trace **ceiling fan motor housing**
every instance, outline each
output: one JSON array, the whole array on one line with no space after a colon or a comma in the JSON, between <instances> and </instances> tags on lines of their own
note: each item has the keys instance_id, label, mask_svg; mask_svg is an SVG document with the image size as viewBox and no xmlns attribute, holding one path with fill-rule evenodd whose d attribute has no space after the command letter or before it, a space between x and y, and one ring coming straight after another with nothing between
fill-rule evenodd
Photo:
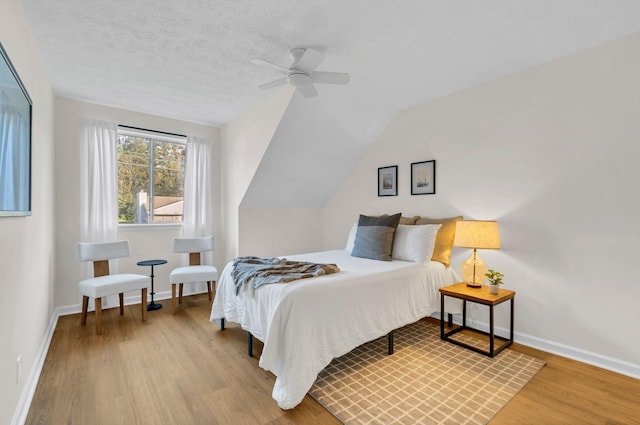
<instances>
[{"instance_id":1,"label":"ceiling fan motor housing","mask_svg":"<svg viewBox=\"0 0 640 425\"><path fill-rule=\"evenodd\" d=\"M308 85L312 84L312 80L310 76L304 73L298 72L293 72L287 76L287 80L289 84L295 87L299 87Z\"/></svg>"}]
</instances>

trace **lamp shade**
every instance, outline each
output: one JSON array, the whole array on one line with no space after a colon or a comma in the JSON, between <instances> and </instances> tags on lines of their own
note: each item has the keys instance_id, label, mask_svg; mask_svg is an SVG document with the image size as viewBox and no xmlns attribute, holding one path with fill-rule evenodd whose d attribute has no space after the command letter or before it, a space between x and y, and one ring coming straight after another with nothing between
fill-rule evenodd
<instances>
[{"instance_id":1,"label":"lamp shade","mask_svg":"<svg viewBox=\"0 0 640 425\"><path fill-rule=\"evenodd\" d=\"M500 239L497 221L464 220L466 221L457 221L454 241L453 246L460 247L478 249L500 249Z\"/></svg>"},{"instance_id":2,"label":"lamp shade","mask_svg":"<svg viewBox=\"0 0 640 425\"><path fill-rule=\"evenodd\" d=\"M486 279L487 266L484 262L477 254L477 249L500 249L500 240L497 222L493 221L478 221L471 220L467 221L458 221L456 225L456 231L454 241L454 246L474 249L470 258L461 264L461 273L464 280L468 286L475 287L480 287Z\"/></svg>"}]
</instances>

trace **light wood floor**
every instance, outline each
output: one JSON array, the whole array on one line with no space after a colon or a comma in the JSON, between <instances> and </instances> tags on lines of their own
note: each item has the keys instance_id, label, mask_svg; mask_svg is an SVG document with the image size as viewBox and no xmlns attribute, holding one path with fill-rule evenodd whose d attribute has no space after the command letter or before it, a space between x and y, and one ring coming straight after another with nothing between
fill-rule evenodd
<instances>
[{"instance_id":1,"label":"light wood floor","mask_svg":"<svg viewBox=\"0 0 640 425\"><path fill-rule=\"evenodd\" d=\"M95 336L95 317L91 312L86 326L80 325L80 315L63 316L58 321L26 423L54 425L133 424L340 424L337 420L308 395L296 409L282 411L270 396L275 379L273 375L259 368L257 359L262 344L254 342L254 359L246 356L246 333L232 323L224 332L208 321L210 308L207 296L203 294L187 297L175 316L170 313L170 300L163 301L164 308L149 313L147 323L141 322L139 305L126 306L124 316L118 316L118 308L104 311L102 336ZM490 424L640 424L640 381L557 356L514 344L513 348L544 360L548 363L515 398L492 420Z\"/></svg>"}]
</instances>

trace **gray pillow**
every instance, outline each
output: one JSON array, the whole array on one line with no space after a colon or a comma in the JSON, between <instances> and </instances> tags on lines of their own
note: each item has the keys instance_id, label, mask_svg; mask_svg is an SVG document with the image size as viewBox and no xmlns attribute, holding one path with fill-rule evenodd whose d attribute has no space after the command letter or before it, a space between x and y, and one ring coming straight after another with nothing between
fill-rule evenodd
<instances>
[{"instance_id":1,"label":"gray pillow","mask_svg":"<svg viewBox=\"0 0 640 425\"><path fill-rule=\"evenodd\" d=\"M367 258L376 260L391 261L392 259L393 244L395 232L400 220L401 214L399 213L391 216L386 215L375 217L360 215L353 249L351 255L357 257Z\"/></svg>"}]
</instances>

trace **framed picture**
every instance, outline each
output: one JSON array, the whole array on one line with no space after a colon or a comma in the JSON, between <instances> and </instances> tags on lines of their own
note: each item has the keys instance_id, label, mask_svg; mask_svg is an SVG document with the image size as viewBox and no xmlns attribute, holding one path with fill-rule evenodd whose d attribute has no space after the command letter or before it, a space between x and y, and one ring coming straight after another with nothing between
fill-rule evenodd
<instances>
[{"instance_id":1,"label":"framed picture","mask_svg":"<svg viewBox=\"0 0 640 425\"><path fill-rule=\"evenodd\" d=\"M378 168L378 196L397 196L397 166L390 166Z\"/></svg>"},{"instance_id":2,"label":"framed picture","mask_svg":"<svg viewBox=\"0 0 640 425\"><path fill-rule=\"evenodd\" d=\"M435 194L436 190L435 186L436 180L436 176L435 172L436 162L434 159L429 161L425 161L413 163L411 165L411 194L414 195Z\"/></svg>"}]
</instances>

